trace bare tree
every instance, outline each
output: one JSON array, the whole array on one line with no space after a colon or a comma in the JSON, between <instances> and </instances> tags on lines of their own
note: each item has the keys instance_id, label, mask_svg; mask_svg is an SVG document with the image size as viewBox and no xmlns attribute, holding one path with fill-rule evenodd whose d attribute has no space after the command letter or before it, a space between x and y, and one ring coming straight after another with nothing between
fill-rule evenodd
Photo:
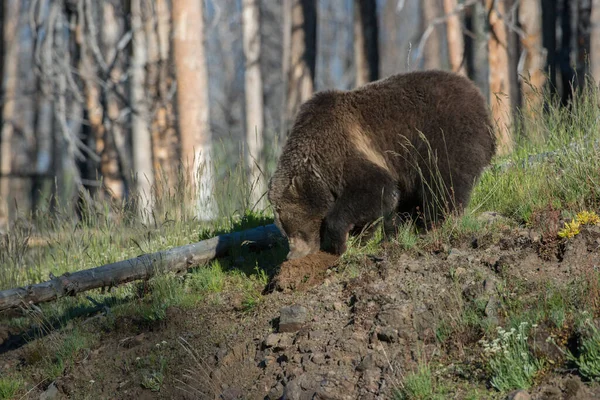
<instances>
[{"instance_id":1,"label":"bare tree","mask_svg":"<svg viewBox=\"0 0 600 400\"><path fill-rule=\"evenodd\" d=\"M180 159L176 145L178 141L173 99L176 87L173 72L170 68L171 36L171 11L167 0L145 1L149 10L144 25L147 47L146 80L145 85L148 98L151 102L149 109L151 120L153 162L156 170L154 175L157 193L163 195L163 190L168 190L169 185L176 181L177 177L175 167Z\"/></svg>"},{"instance_id":2,"label":"bare tree","mask_svg":"<svg viewBox=\"0 0 600 400\"><path fill-rule=\"evenodd\" d=\"M489 23L491 31L488 42L490 101L493 116L496 126L496 133L498 140L498 153L505 154L512 150L513 142L511 135L512 113L509 62L507 29L502 19L502 15L506 15L505 0L486 0L486 4L489 14Z\"/></svg>"},{"instance_id":3,"label":"bare tree","mask_svg":"<svg viewBox=\"0 0 600 400\"><path fill-rule=\"evenodd\" d=\"M135 176L135 182L139 203L138 207L142 217L146 219L150 219L153 203L152 189L154 182L154 176L151 133L149 125L150 117L145 86L146 78L145 69L148 58L148 45L144 28L142 13L143 0L131 0L131 21L133 38L132 47L131 72L132 76L130 89L131 93L131 103L133 110L132 117L133 165Z\"/></svg>"},{"instance_id":4,"label":"bare tree","mask_svg":"<svg viewBox=\"0 0 600 400\"><path fill-rule=\"evenodd\" d=\"M354 45L356 72L356 86L360 86L372 81L379 79L379 56L377 8L376 0L354 0Z\"/></svg>"},{"instance_id":5,"label":"bare tree","mask_svg":"<svg viewBox=\"0 0 600 400\"><path fill-rule=\"evenodd\" d=\"M126 136L128 131L124 125L130 119L126 117L128 111L124 99L127 103L129 99L123 98L127 94L119 93L125 80L126 61L122 53L123 48L122 40L127 33L124 10L122 2L115 0L107 0L101 3L102 9L102 27L100 31L102 52L99 61L101 68L103 84L100 99L103 112L104 136L101 151L101 169L105 186L113 197L118 200L125 199L131 186L133 168L131 164L130 150Z\"/></svg>"},{"instance_id":6,"label":"bare tree","mask_svg":"<svg viewBox=\"0 0 600 400\"><path fill-rule=\"evenodd\" d=\"M3 25L3 71L3 86L4 100L2 108L2 122L0 142L0 228L7 227L14 212L14 203L10 191L10 175L12 171L13 151L12 147L14 130L15 108L18 80L18 63L19 45L18 34L20 10L20 1L16 0L4 1L2 5L4 18Z\"/></svg>"},{"instance_id":7,"label":"bare tree","mask_svg":"<svg viewBox=\"0 0 600 400\"><path fill-rule=\"evenodd\" d=\"M253 206L264 207L266 187L264 175L265 167L263 153L264 115L263 85L260 60L261 50L260 19L259 4L258 0L243 0L242 7L243 41L245 60L245 70L246 128L246 161L250 174L251 201Z\"/></svg>"},{"instance_id":8,"label":"bare tree","mask_svg":"<svg viewBox=\"0 0 600 400\"><path fill-rule=\"evenodd\" d=\"M316 0L285 0L284 21L284 56L283 67L286 84L286 104L282 127L285 133L290 126L301 104L313 94L314 88L316 57L316 36L317 32L316 17Z\"/></svg>"},{"instance_id":9,"label":"bare tree","mask_svg":"<svg viewBox=\"0 0 600 400\"><path fill-rule=\"evenodd\" d=\"M543 44L547 54L546 61L546 74L549 80L549 91L551 95L556 94L557 90L557 60L556 62L557 50L556 23L557 13L557 0L542 0L542 12Z\"/></svg>"},{"instance_id":10,"label":"bare tree","mask_svg":"<svg viewBox=\"0 0 600 400\"><path fill-rule=\"evenodd\" d=\"M596 86L600 85L600 0L592 0L590 23L590 62L591 74L595 81Z\"/></svg>"},{"instance_id":11,"label":"bare tree","mask_svg":"<svg viewBox=\"0 0 600 400\"><path fill-rule=\"evenodd\" d=\"M178 0L172 2L173 41L174 60L177 78L177 110L179 118L179 127L181 142L181 154L184 168L194 187L198 209L198 216L200 220L209 220L213 218L215 210L212 195L213 184L211 154L211 134L209 126L208 77L205 54L203 2L195 0Z\"/></svg>"},{"instance_id":12,"label":"bare tree","mask_svg":"<svg viewBox=\"0 0 600 400\"><path fill-rule=\"evenodd\" d=\"M457 6L457 0L443 0L444 11L447 16L446 26L447 32L448 49L450 66L453 71L466 76L466 66L464 53L465 49L463 37L463 33L459 15L453 13Z\"/></svg>"},{"instance_id":13,"label":"bare tree","mask_svg":"<svg viewBox=\"0 0 600 400\"><path fill-rule=\"evenodd\" d=\"M422 18L423 30L427 29L427 27L432 26L434 30L428 38L427 43L423 50L423 62L424 60L423 69L439 69L443 67L442 56L443 49L441 31L440 33L439 25L435 24L435 20L440 17L442 8L439 0L428 0L421 3L422 11Z\"/></svg>"},{"instance_id":14,"label":"bare tree","mask_svg":"<svg viewBox=\"0 0 600 400\"><path fill-rule=\"evenodd\" d=\"M526 81L522 86L525 106L527 108L531 107L536 108L540 105L541 99L541 94L545 81L544 69L546 60L546 53L544 50L542 41L543 37L542 24L542 0L522 1L519 6L519 21L523 34L521 41L525 57L523 69L523 74Z\"/></svg>"}]
</instances>

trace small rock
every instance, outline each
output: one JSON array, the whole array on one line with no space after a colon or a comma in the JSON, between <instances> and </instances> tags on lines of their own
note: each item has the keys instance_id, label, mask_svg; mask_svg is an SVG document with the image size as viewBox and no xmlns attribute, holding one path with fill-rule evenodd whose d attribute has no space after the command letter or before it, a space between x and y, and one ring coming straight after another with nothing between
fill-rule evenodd
<instances>
[{"instance_id":1,"label":"small rock","mask_svg":"<svg viewBox=\"0 0 600 400\"><path fill-rule=\"evenodd\" d=\"M418 272L422 270L422 266L420 264L416 263L411 263L407 265L407 269L411 272Z\"/></svg>"},{"instance_id":2,"label":"small rock","mask_svg":"<svg viewBox=\"0 0 600 400\"><path fill-rule=\"evenodd\" d=\"M283 395L284 391L284 387L280 381L276 385L271 388L267 396L268 400L279 400Z\"/></svg>"},{"instance_id":3,"label":"small rock","mask_svg":"<svg viewBox=\"0 0 600 400\"><path fill-rule=\"evenodd\" d=\"M324 336L324 332L321 330L317 330L313 331L310 331L309 334L309 339L314 340L318 340L323 338Z\"/></svg>"},{"instance_id":4,"label":"small rock","mask_svg":"<svg viewBox=\"0 0 600 400\"><path fill-rule=\"evenodd\" d=\"M307 318L308 311L305 307L298 305L292 305L294 306L285 307L281 308L280 313L279 328L279 332L294 332L300 330Z\"/></svg>"},{"instance_id":5,"label":"small rock","mask_svg":"<svg viewBox=\"0 0 600 400\"><path fill-rule=\"evenodd\" d=\"M392 343L396 341L398 337L398 330L394 329L390 327L383 327L377 334L377 338L381 341L385 342Z\"/></svg>"},{"instance_id":6,"label":"small rock","mask_svg":"<svg viewBox=\"0 0 600 400\"><path fill-rule=\"evenodd\" d=\"M282 334L277 345L274 348L275 351L281 351L285 350L291 346L292 346L293 342L293 337L288 334Z\"/></svg>"},{"instance_id":7,"label":"small rock","mask_svg":"<svg viewBox=\"0 0 600 400\"><path fill-rule=\"evenodd\" d=\"M499 300L495 297L497 296L491 296L486 306L485 311L486 316L487 316L492 323L497 324L498 324L499 320L498 318Z\"/></svg>"},{"instance_id":8,"label":"small rock","mask_svg":"<svg viewBox=\"0 0 600 400\"><path fill-rule=\"evenodd\" d=\"M333 304L333 308L335 311L339 311L342 310L343 306L342 302L341 302L337 301L339 302L334 302Z\"/></svg>"},{"instance_id":9,"label":"small rock","mask_svg":"<svg viewBox=\"0 0 600 400\"><path fill-rule=\"evenodd\" d=\"M448 256L447 257L447 261L454 261L458 259L462 256L462 252L459 250L455 248L452 248L449 252Z\"/></svg>"},{"instance_id":10,"label":"small rock","mask_svg":"<svg viewBox=\"0 0 600 400\"><path fill-rule=\"evenodd\" d=\"M325 355L322 353L316 353L312 356L311 361L314 363L318 365L321 365L325 363Z\"/></svg>"},{"instance_id":11,"label":"small rock","mask_svg":"<svg viewBox=\"0 0 600 400\"><path fill-rule=\"evenodd\" d=\"M455 276L458 277L464 276L467 272L467 270L466 269L462 267L457 267L455 271Z\"/></svg>"},{"instance_id":12,"label":"small rock","mask_svg":"<svg viewBox=\"0 0 600 400\"><path fill-rule=\"evenodd\" d=\"M356 370L360 372L365 371L371 369L375 367L375 361L372 354L367 354L356 368Z\"/></svg>"},{"instance_id":13,"label":"small rock","mask_svg":"<svg viewBox=\"0 0 600 400\"><path fill-rule=\"evenodd\" d=\"M277 334L272 333L271 335L270 333L264 341L264 347L267 348L273 347L277 345L279 343L280 339L279 335Z\"/></svg>"},{"instance_id":14,"label":"small rock","mask_svg":"<svg viewBox=\"0 0 600 400\"><path fill-rule=\"evenodd\" d=\"M56 399L59 393L57 388L54 382L52 382L46 390L42 393L41 394L39 398L41 400L51 400Z\"/></svg>"},{"instance_id":15,"label":"small rock","mask_svg":"<svg viewBox=\"0 0 600 400\"><path fill-rule=\"evenodd\" d=\"M494 293L496 290L496 284L494 279L487 277L489 278L486 278L483 284L484 290L487 293Z\"/></svg>"},{"instance_id":16,"label":"small rock","mask_svg":"<svg viewBox=\"0 0 600 400\"><path fill-rule=\"evenodd\" d=\"M234 388L228 388L222 393L220 398L224 400L237 400L245 398L243 393L240 389Z\"/></svg>"},{"instance_id":17,"label":"small rock","mask_svg":"<svg viewBox=\"0 0 600 400\"><path fill-rule=\"evenodd\" d=\"M507 395L506 400L531 400L531 396L530 395L527 391L523 390L517 390L512 392Z\"/></svg>"}]
</instances>

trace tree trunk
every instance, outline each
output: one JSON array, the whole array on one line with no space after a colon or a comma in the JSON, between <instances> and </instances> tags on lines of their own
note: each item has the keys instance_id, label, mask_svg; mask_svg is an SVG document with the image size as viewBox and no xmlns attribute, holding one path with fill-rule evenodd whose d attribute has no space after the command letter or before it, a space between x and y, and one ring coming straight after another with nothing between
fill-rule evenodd
<instances>
[{"instance_id":1,"label":"tree trunk","mask_svg":"<svg viewBox=\"0 0 600 400\"><path fill-rule=\"evenodd\" d=\"M18 66L19 45L18 34L20 10L20 0L5 0L0 6L4 8L3 13L5 17L3 25L3 48L5 52L3 56L3 96L4 102L2 108L2 125L0 135L0 229L6 229L14 216L14 202L10 192L10 178L5 176L12 172L13 152L13 136L14 130L16 97L17 93L19 64Z\"/></svg>"},{"instance_id":2,"label":"tree trunk","mask_svg":"<svg viewBox=\"0 0 600 400\"><path fill-rule=\"evenodd\" d=\"M572 98L575 73L571 61L571 51L573 48L573 28L575 28L573 18L573 5L571 0L563 0L560 15L562 37L561 38L561 46L558 54L559 58L558 62L559 64L561 75L561 86L562 90L561 97L561 102L563 106L566 106Z\"/></svg>"},{"instance_id":3,"label":"tree trunk","mask_svg":"<svg viewBox=\"0 0 600 400\"><path fill-rule=\"evenodd\" d=\"M510 84L509 82L510 94L511 114L512 118L517 118L519 115L519 110L521 107L521 93L519 71L519 59L521 52L521 46L519 37L516 30L508 27L506 27L507 33L507 41L508 57L509 67L508 65ZM508 21L512 21L513 26L518 20L518 4L521 0L505 0L505 10L506 14L502 18ZM506 22L504 25L507 26Z\"/></svg>"},{"instance_id":4,"label":"tree trunk","mask_svg":"<svg viewBox=\"0 0 600 400\"><path fill-rule=\"evenodd\" d=\"M521 43L525 54L525 61L523 69L523 75L524 81L522 84L523 100L525 105L525 109L533 110L537 110L541 104L542 98L542 92L545 82L544 68L546 61L545 52L543 47L542 16L542 0L522 1L519 6L519 22L524 35L521 39Z\"/></svg>"},{"instance_id":5,"label":"tree trunk","mask_svg":"<svg viewBox=\"0 0 600 400\"><path fill-rule=\"evenodd\" d=\"M584 86L590 61L591 39L591 16L592 0L579 0L577 3L577 12L578 18L576 43L577 41L576 64L577 86L582 87Z\"/></svg>"},{"instance_id":6,"label":"tree trunk","mask_svg":"<svg viewBox=\"0 0 600 400\"><path fill-rule=\"evenodd\" d=\"M129 191L128 179L131 172L130 159L127 146L124 137L126 133L120 116L122 109L119 98L113 91L119 89L120 84L115 84L114 88L103 88L100 99L103 110L104 138L104 147L101 153L101 169L105 187L115 200L119 201L125 199ZM103 76L107 81L120 82L124 71L124 63L119 59L114 60L119 54L118 44L125 30L124 21L120 19L117 13L117 8L121 4L115 0L109 0L99 4L102 8L102 28L101 32L104 57L105 62L110 65L115 60L111 71L109 71L110 76Z\"/></svg>"},{"instance_id":7,"label":"tree trunk","mask_svg":"<svg viewBox=\"0 0 600 400\"><path fill-rule=\"evenodd\" d=\"M148 98L152 100L152 138L156 189L158 198L166 198L165 191L169 191L169 185L177 181L176 167L180 159L175 144L178 139L173 107L169 92L174 80L170 67L170 53L171 13L167 0L158 0L154 1L147 1L146 5L155 4L152 12L145 24L145 29L148 48L148 56L146 76L146 87Z\"/></svg>"},{"instance_id":8,"label":"tree trunk","mask_svg":"<svg viewBox=\"0 0 600 400\"><path fill-rule=\"evenodd\" d=\"M549 90L552 97L557 93L556 58L557 43L556 36L556 23L557 11L556 0L542 0L542 11L543 45L547 52L546 63L546 74L550 80L549 85Z\"/></svg>"},{"instance_id":9,"label":"tree trunk","mask_svg":"<svg viewBox=\"0 0 600 400\"><path fill-rule=\"evenodd\" d=\"M447 16L446 26L447 32L448 49L450 66L453 71L466 76L465 48L463 38L463 33L460 21L460 15L450 15L457 6L457 0L443 0L444 4L444 11Z\"/></svg>"},{"instance_id":10,"label":"tree trunk","mask_svg":"<svg viewBox=\"0 0 600 400\"><path fill-rule=\"evenodd\" d=\"M591 76L594 78L596 87L600 86L600 0L594 0L591 7L590 26L590 62Z\"/></svg>"},{"instance_id":11,"label":"tree trunk","mask_svg":"<svg viewBox=\"0 0 600 400\"><path fill-rule=\"evenodd\" d=\"M488 41L490 100L492 115L496 125L496 134L498 142L498 154L508 154L513 149L513 140L511 132L512 119L511 110L512 112L511 96L508 45L508 37L506 27L499 13L506 16L505 1L486 0L487 10L491 10L489 14L489 22L491 31Z\"/></svg>"},{"instance_id":12,"label":"tree trunk","mask_svg":"<svg viewBox=\"0 0 600 400\"><path fill-rule=\"evenodd\" d=\"M211 133L209 127L208 74L206 65L204 37L203 2L195 0L174 0L172 9L174 60L177 78L177 104L183 166L196 195L199 220L209 220L215 217L215 211L212 196L213 183L212 178L211 147Z\"/></svg>"},{"instance_id":13,"label":"tree trunk","mask_svg":"<svg viewBox=\"0 0 600 400\"><path fill-rule=\"evenodd\" d=\"M377 8L376 0L354 0L354 45L356 72L356 86L361 86L369 82L379 79L379 56Z\"/></svg>"},{"instance_id":14,"label":"tree trunk","mask_svg":"<svg viewBox=\"0 0 600 400\"><path fill-rule=\"evenodd\" d=\"M245 60L245 90L246 112L246 161L249 173L250 183L250 196L251 206L262 210L266 204L265 200L266 184L264 173L265 169L263 149L264 121L264 110L263 85L260 60L261 55L260 17L258 0L243 0L242 5L243 45Z\"/></svg>"},{"instance_id":15,"label":"tree trunk","mask_svg":"<svg viewBox=\"0 0 600 400\"><path fill-rule=\"evenodd\" d=\"M317 32L316 13L316 0L286 0L286 8L284 12L289 14L284 25L285 35L289 35L289 46L284 44L285 48L289 48L289 54L284 54L289 59L284 59L284 71L287 89L286 97L285 120L283 127L285 133L290 128L301 104L312 96L314 88L316 57L316 36Z\"/></svg>"},{"instance_id":16,"label":"tree trunk","mask_svg":"<svg viewBox=\"0 0 600 400\"><path fill-rule=\"evenodd\" d=\"M142 0L131 0L131 20L133 39L132 46L131 71L132 75L130 87L130 94L133 111L132 118L132 139L133 165L135 177L136 193L138 212L143 221L151 221L152 217L153 199L152 190L154 183L154 175L152 149L152 140L149 125L150 117L148 108L147 95L145 89L145 69L148 57L147 52L147 43L142 18Z\"/></svg>"},{"instance_id":17,"label":"tree trunk","mask_svg":"<svg viewBox=\"0 0 600 400\"><path fill-rule=\"evenodd\" d=\"M434 27L433 31L427 40L423 52L423 69L427 70L432 69L438 69L442 68L442 43L439 25ZM440 12L441 8L440 0L428 0L422 2L422 22L423 26L422 31L425 31L432 23L435 19L441 16Z\"/></svg>"}]
</instances>

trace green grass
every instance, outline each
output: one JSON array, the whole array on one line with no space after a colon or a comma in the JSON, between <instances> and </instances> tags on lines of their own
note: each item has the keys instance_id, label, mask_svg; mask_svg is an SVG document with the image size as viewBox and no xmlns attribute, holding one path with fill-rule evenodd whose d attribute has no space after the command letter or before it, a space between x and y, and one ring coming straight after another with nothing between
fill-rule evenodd
<instances>
[{"instance_id":1,"label":"green grass","mask_svg":"<svg viewBox=\"0 0 600 400\"><path fill-rule=\"evenodd\" d=\"M574 363L582 377L591 381L600 381L600 331L596 325L590 319L586 319L580 329L582 331L582 337L577 350L578 354L576 356L569 352L568 355L568 359Z\"/></svg>"},{"instance_id":2,"label":"green grass","mask_svg":"<svg viewBox=\"0 0 600 400\"><path fill-rule=\"evenodd\" d=\"M487 358L487 365L489 369L490 379L490 384L498 390L504 392L514 389L526 389L531 386L536 375L543 365L541 361L536 358L531 351L527 341L528 337L537 326L522 322L517 327L510 328L508 331L498 326L497 333L497 337L492 340L482 340L484 354Z\"/></svg>"},{"instance_id":3,"label":"green grass","mask_svg":"<svg viewBox=\"0 0 600 400\"><path fill-rule=\"evenodd\" d=\"M600 193L600 147L594 144L600 137L600 121L597 117L598 103L597 90L587 87L576 92L571 109L560 106L558 101L548 101L547 112L540 110L529 116L523 115L522 120L515 133L518 138L516 149L510 156L495 159L494 166L485 171L472 196L471 208L478 210L493 210L520 221L528 222L534 211L545 207L550 203L560 209L578 210L596 206ZM543 157L528 163L529 156L542 154L555 151L555 157Z\"/></svg>"},{"instance_id":4,"label":"green grass","mask_svg":"<svg viewBox=\"0 0 600 400\"><path fill-rule=\"evenodd\" d=\"M0 400L9 400L15 398L15 397L21 388L23 384L21 380L17 378L6 377L0 376Z\"/></svg>"},{"instance_id":5,"label":"green grass","mask_svg":"<svg viewBox=\"0 0 600 400\"><path fill-rule=\"evenodd\" d=\"M444 400L448 394L447 388L441 382L437 382L432 375L432 373L430 365L424 361L420 361L416 370L405 375L403 379L395 393L395 399L400 400Z\"/></svg>"}]
</instances>

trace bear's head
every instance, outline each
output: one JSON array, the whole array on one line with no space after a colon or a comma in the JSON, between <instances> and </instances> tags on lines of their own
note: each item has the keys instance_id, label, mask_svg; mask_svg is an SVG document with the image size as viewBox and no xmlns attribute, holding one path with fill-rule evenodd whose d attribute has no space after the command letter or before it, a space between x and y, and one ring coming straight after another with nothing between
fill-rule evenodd
<instances>
[{"instance_id":1,"label":"bear's head","mask_svg":"<svg viewBox=\"0 0 600 400\"><path fill-rule=\"evenodd\" d=\"M312 253L319 251L321 242L320 231L323 220L330 205L329 196L323 191L319 182L303 182L302 178L295 176L288 178L275 175L269 184L268 199L273 207L275 223L283 235L287 237L289 246L288 260L300 258Z\"/></svg>"}]
</instances>

